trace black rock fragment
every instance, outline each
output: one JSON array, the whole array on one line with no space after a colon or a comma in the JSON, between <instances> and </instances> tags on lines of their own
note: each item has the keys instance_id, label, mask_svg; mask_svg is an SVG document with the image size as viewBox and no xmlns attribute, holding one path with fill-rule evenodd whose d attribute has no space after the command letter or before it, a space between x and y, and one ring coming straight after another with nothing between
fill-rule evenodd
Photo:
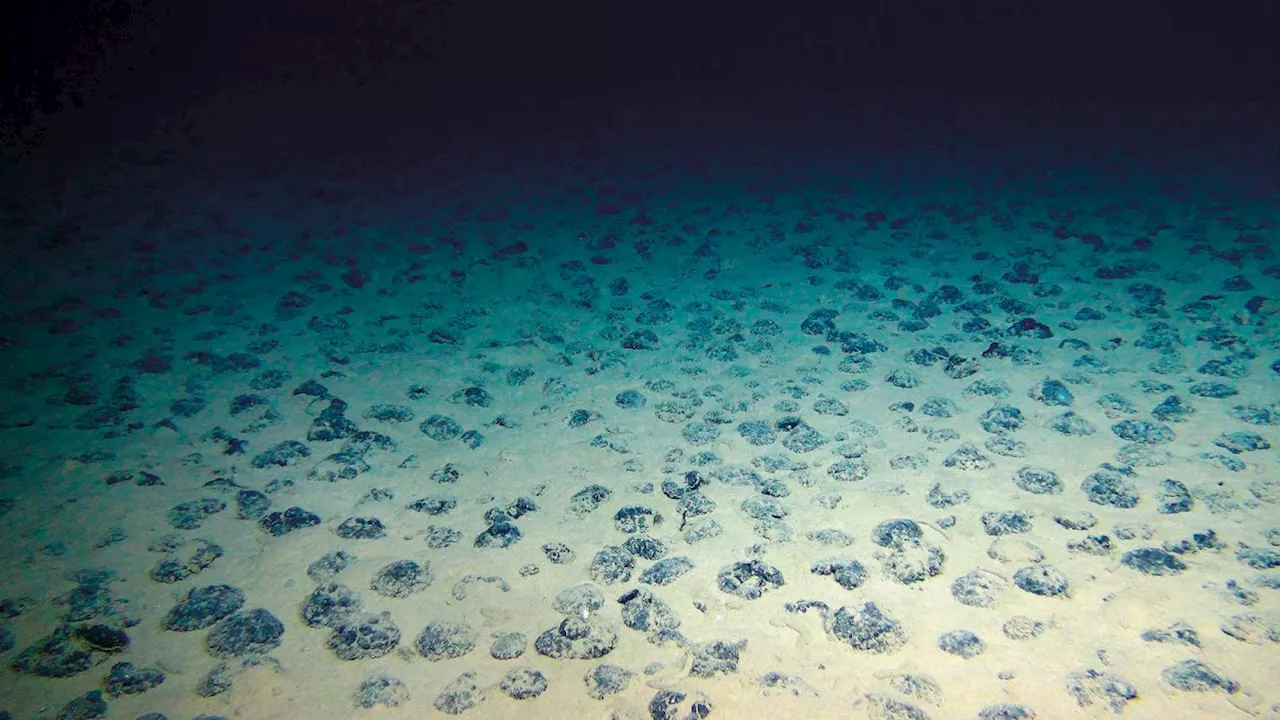
<instances>
[{"instance_id":1,"label":"black rock fragment","mask_svg":"<svg viewBox=\"0 0 1280 720\"><path fill-rule=\"evenodd\" d=\"M1024 640L1034 638L1043 634L1049 628L1046 623L1032 619L1023 615L1016 615L1002 625L1002 633L1011 640Z\"/></svg>"},{"instance_id":2,"label":"black rock fragment","mask_svg":"<svg viewBox=\"0 0 1280 720\"><path fill-rule=\"evenodd\" d=\"M685 557L677 556L660 560L640 574L638 580L642 583L661 586L666 586L694 568L692 561Z\"/></svg>"},{"instance_id":3,"label":"black rock fragment","mask_svg":"<svg viewBox=\"0 0 1280 720\"><path fill-rule=\"evenodd\" d=\"M1037 714L1027 706L1004 703L999 703L984 707L978 714L978 720L1036 720Z\"/></svg>"},{"instance_id":4,"label":"black rock fragment","mask_svg":"<svg viewBox=\"0 0 1280 720\"><path fill-rule=\"evenodd\" d=\"M569 564L574 559L576 555L573 550L563 543L554 542L546 544L542 547L543 552L550 562L557 565Z\"/></svg>"},{"instance_id":5,"label":"black rock fragment","mask_svg":"<svg viewBox=\"0 0 1280 720\"><path fill-rule=\"evenodd\" d=\"M615 514L614 521L615 528L626 534L647 533L656 525L661 523L663 519L662 515L651 508L640 506L628 506L619 509Z\"/></svg>"},{"instance_id":6,"label":"black rock fragment","mask_svg":"<svg viewBox=\"0 0 1280 720\"><path fill-rule=\"evenodd\" d=\"M1046 339L1054 337L1054 334L1048 326L1038 321L1032 317L1025 317L1013 323L1006 329L1006 334L1011 337L1029 337L1039 339Z\"/></svg>"},{"instance_id":7,"label":"black rock fragment","mask_svg":"<svg viewBox=\"0 0 1280 720\"><path fill-rule=\"evenodd\" d=\"M1265 548L1254 548L1242 545L1236 550L1235 559L1253 569L1260 570L1266 570L1280 567L1280 550Z\"/></svg>"},{"instance_id":8,"label":"black rock fragment","mask_svg":"<svg viewBox=\"0 0 1280 720\"><path fill-rule=\"evenodd\" d=\"M625 691L634 676L634 672L616 665L602 663L589 670L584 677L584 682L589 696L597 700L602 700L607 697Z\"/></svg>"},{"instance_id":9,"label":"black rock fragment","mask_svg":"<svg viewBox=\"0 0 1280 720\"><path fill-rule=\"evenodd\" d=\"M210 632L206 640L206 645L213 656L218 658L250 656L264 654L279 646L285 629L283 623L267 610L259 608L247 611L239 611L219 621Z\"/></svg>"},{"instance_id":10,"label":"black rock fragment","mask_svg":"<svg viewBox=\"0 0 1280 720\"><path fill-rule=\"evenodd\" d=\"M317 587L308 597L301 606L301 617L306 624L313 627L324 627L335 628L347 622L361 611L362 603L360 596L352 589L339 583L331 582Z\"/></svg>"},{"instance_id":11,"label":"black rock fragment","mask_svg":"<svg viewBox=\"0 0 1280 720\"><path fill-rule=\"evenodd\" d=\"M858 608L842 607L826 616L825 628L828 634L856 650L881 654L895 652L906 644L908 637L900 622L888 616L873 602L867 602Z\"/></svg>"},{"instance_id":12,"label":"black rock fragment","mask_svg":"<svg viewBox=\"0 0 1280 720\"><path fill-rule=\"evenodd\" d=\"M1013 580L1014 585L1028 593L1048 597L1069 597L1070 584L1065 574L1053 566L1041 564L1037 564L1021 568L1014 573Z\"/></svg>"},{"instance_id":13,"label":"black rock fragment","mask_svg":"<svg viewBox=\"0 0 1280 720\"><path fill-rule=\"evenodd\" d=\"M224 618L241 609L245 603L244 591L229 585L211 585L190 589L184 599L172 608L166 617L164 625L167 630L184 632L207 628Z\"/></svg>"},{"instance_id":14,"label":"black rock fragment","mask_svg":"<svg viewBox=\"0 0 1280 720\"><path fill-rule=\"evenodd\" d=\"M1170 395L1152 409L1152 416L1163 422L1170 423L1177 423L1186 422L1195 411L1188 401L1177 395Z\"/></svg>"},{"instance_id":15,"label":"black rock fragment","mask_svg":"<svg viewBox=\"0 0 1280 720\"><path fill-rule=\"evenodd\" d=\"M523 700L538 697L546 691L549 685L545 676L539 671L529 668L517 668L508 672L499 682L499 688L509 697L515 700Z\"/></svg>"},{"instance_id":16,"label":"black rock fragment","mask_svg":"<svg viewBox=\"0 0 1280 720\"><path fill-rule=\"evenodd\" d=\"M424 420L419 429L422 433L435 440L442 442L455 439L461 436L463 432L462 426L456 421L446 416L438 414L434 414Z\"/></svg>"},{"instance_id":17,"label":"black rock fragment","mask_svg":"<svg viewBox=\"0 0 1280 720\"><path fill-rule=\"evenodd\" d=\"M662 541L647 535L643 536L636 535L628 538L622 545L626 550L638 558L651 561L660 560L667 552L667 547Z\"/></svg>"},{"instance_id":18,"label":"black rock fragment","mask_svg":"<svg viewBox=\"0 0 1280 720\"><path fill-rule=\"evenodd\" d=\"M327 642L327 646L340 659L349 661L382 657L392 652L399 644L401 637L401 631L391 618L390 613L385 611L376 615L372 614L353 619L336 627Z\"/></svg>"},{"instance_id":19,"label":"black rock fragment","mask_svg":"<svg viewBox=\"0 0 1280 720\"><path fill-rule=\"evenodd\" d=\"M712 710L712 705L709 699L700 693L689 694L680 690L670 689L663 689L658 691L648 704L649 717L653 720L700 720L709 716Z\"/></svg>"},{"instance_id":20,"label":"black rock fragment","mask_svg":"<svg viewBox=\"0 0 1280 720\"><path fill-rule=\"evenodd\" d=\"M265 515L271 504L269 497L260 491L248 489L243 489L238 492L236 497L237 511L237 518L243 520L259 520Z\"/></svg>"},{"instance_id":21,"label":"black rock fragment","mask_svg":"<svg viewBox=\"0 0 1280 720\"><path fill-rule=\"evenodd\" d=\"M233 682L231 668L225 663L220 663L215 666L200 680L195 689L196 694L201 697L213 697L224 693L232 688Z\"/></svg>"},{"instance_id":22,"label":"black rock fragment","mask_svg":"<svg viewBox=\"0 0 1280 720\"><path fill-rule=\"evenodd\" d=\"M524 633L518 632L496 633L490 645L490 656L498 660L510 660L522 657L527 648L528 642Z\"/></svg>"},{"instance_id":23,"label":"black rock fragment","mask_svg":"<svg viewBox=\"0 0 1280 720\"><path fill-rule=\"evenodd\" d=\"M615 648L618 640L617 633L613 628L596 618L568 617L554 627L544 632L535 640L534 647L540 654L553 659L593 659L605 656Z\"/></svg>"},{"instance_id":24,"label":"black rock fragment","mask_svg":"<svg viewBox=\"0 0 1280 720\"><path fill-rule=\"evenodd\" d=\"M1167 425L1146 420L1123 420L1111 426L1112 431L1123 440L1136 443L1153 445L1171 442L1175 439L1174 431Z\"/></svg>"},{"instance_id":25,"label":"black rock fragment","mask_svg":"<svg viewBox=\"0 0 1280 720\"><path fill-rule=\"evenodd\" d=\"M635 390L627 390L619 393L615 398L615 404L624 409L635 409L642 408L646 405L647 400L643 393Z\"/></svg>"},{"instance_id":26,"label":"black rock fragment","mask_svg":"<svg viewBox=\"0 0 1280 720\"><path fill-rule=\"evenodd\" d=\"M407 687L404 682L384 673L363 681L357 689L355 696L356 703L360 708L370 709L376 707L394 708L402 705L411 698Z\"/></svg>"},{"instance_id":27,"label":"black rock fragment","mask_svg":"<svg viewBox=\"0 0 1280 720\"><path fill-rule=\"evenodd\" d=\"M1056 473L1050 470L1028 466L1022 466L1015 473L1014 482L1017 487L1027 492L1039 495L1061 494L1063 490L1062 482Z\"/></svg>"},{"instance_id":28,"label":"black rock fragment","mask_svg":"<svg viewBox=\"0 0 1280 720\"><path fill-rule=\"evenodd\" d=\"M983 454L972 443L965 443L946 457L943 461L943 466L963 470L985 470L994 467L994 463L987 456Z\"/></svg>"},{"instance_id":29,"label":"black rock fragment","mask_svg":"<svg viewBox=\"0 0 1280 720\"><path fill-rule=\"evenodd\" d=\"M747 641L730 642L717 640L709 642L697 644L690 649L690 658L691 662L689 673L692 677L709 678L718 675L729 675L737 672L742 651L746 648Z\"/></svg>"},{"instance_id":30,"label":"black rock fragment","mask_svg":"<svg viewBox=\"0 0 1280 720\"><path fill-rule=\"evenodd\" d=\"M492 524L485 530L478 534L474 542L474 547L491 548L507 548L519 541L522 537L521 531L512 523L503 520Z\"/></svg>"},{"instance_id":31,"label":"black rock fragment","mask_svg":"<svg viewBox=\"0 0 1280 720\"><path fill-rule=\"evenodd\" d=\"M328 406L313 419L307 434L307 440L313 442L328 442L351 437L359 431L355 423L346 417L347 403L339 398L331 398Z\"/></svg>"},{"instance_id":32,"label":"black rock fragment","mask_svg":"<svg viewBox=\"0 0 1280 720\"><path fill-rule=\"evenodd\" d=\"M426 545L433 549L441 549L452 546L458 542L462 536L461 532L449 527L431 525L426 528L424 535Z\"/></svg>"},{"instance_id":33,"label":"black rock fragment","mask_svg":"<svg viewBox=\"0 0 1280 720\"><path fill-rule=\"evenodd\" d=\"M284 467L298 464L301 460L310 456L310 449L302 443L297 441L283 441L265 451L254 458L251 465L259 470L272 465Z\"/></svg>"},{"instance_id":34,"label":"black rock fragment","mask_svg":"<svg viewBox=\"0 0 1280 720\"><path fill-rule=\"evenodd\" d=\"M986 534L990 536L999 536L1031 532L1030 513L1018 511L994 511L981 514L981 520Z\"/></svg>"},{"instance_id":35,"label":"black rock fragment","mask_svg":"<svg viewBox=\"0 0 1280 720\"><path fill-rule=\"evenodd\" d=\"M858 588L866 582L868 575L866 568L859 561L849 558L826 558L816 561L810 568L811 573L822 576L831 576L843 589L850 590Z\"/></svg>"},{"instance_id":36,"label":"black rock fragment","mask_svg":"<svg viewBox=\"0 0 1280 720\"><path fill-rule=\"evenodd\" d=\"M887 548L900 548L913 543L919 542L923 537L923 531L917 522L902 518L880 522L872 531L872 541L879 546Z\"/></svg>"},{"instance_id":37,"label":"black rock fragment","mask_svg":"<svg viewBox=\"0 0 1280 720\"><path fill-rule=\"evenodd\" d=\"M454 509L457 505L457 501L450 498L440 497L424 497L413 502L406 506L407 509L417 512L424 513L431 516L440 516L446 514Z\"/></svg>"},{"instance_id":38,"label":"black rock fragment","mask_svg":"<svg viewBox=\"0 0 1280 720\"><path fill-rule=\"evenodd\" d=\"M198 500L183 502L169 510L167 517L170 523L174 528L187 530L199 528L204 520L211 515L221 512L226 509L226 503L218 498L205 498Z\"/></svg>"},{"instance_id":39,"label":"black rock fragment","mask_svg":"<svg viewBox=\"0 0 1280 720\"><path fill-rule=\"evenodd\" d=\"M1134 508L1138 503L1139 497L1136 485L1127 474L1119 471L1103 468L1088 475L1081 483L1081 488L1089 501L1099 505L1109 506L1125 509Z\"/></svg>"},{"instance_id":40,"label":"black rock fragment","mask_svg":"<svg viewBox=\"0 0 1280 720\"><path fill-rule=\"evenodd\" d=\"M717 585L721 591L749 600L758 599L767 591L778 588L785 584L783 574L777 568L770 566L758 559L747 561L740 561L722 568L717 576Z\"/></svg>"},{"instance_id":41,"label":"black rock fragment","mask_svg":"<svg viewBox=\"0 0 1280 720\"><path fill-rule=\"evenodd\" d=\"M386 527L378 518L349 517L345 520L335 529L335 533L341 538L350 540L361 539L380 539L387 535Z\"/></svg>"},{"instance_id":42,"label":"black rock fragment","mask_svg":"<svg viewBox=\"0 0 1280 720\"><path fill-rule=\"evenodd\" d=\"M967 659L975 657L983 653L986 649L986 644L980 637L970 630L956 630L944 633L939 639L938 646L944 652Z\"/></svg>"},{"instance_id":43,"label":"black rock fragment","mask_svg":"<svg viewBox=\"0 0 1280 720\"><path fill-rule=\"evenodd\" d=\"M566 616L583 616L597 611L604 606L605 599L603 593L590 584L580 584L565 589L558 593L553 602L553 608L559 613Z\"/></svg>"},{"instance_id":44,"label":"black rock fragment","mask_svg":"<svg viewBox=\"0 0 1280 720\"><path fill-rule=\"evenodd\" d=\"M348 567L356 558L345 551L339 550L329 552L308 566L307 573L310 578L318 583L327 583Z\"/></svg>"},{"instance_id":45,"label":"black rock fragment","mask_svg":"<svg viewBox=\"0 0 1280 720\"><path fill-rule=\"evenodd\" d=\"M317 514L295 506L283 511L275 511L264 516L259 523L260 528L265 532L273 536L279 537L299 529L315 526L321 524L321 518Z\"/></svg>"},{"instance_id":46,"label":"black rock fragment","mask_svg":"<svg viewBox=\"0 0 1280 720\"><path fill-rule=\"evenodd\" d=\"M474 672L464 672L448 684L434 700L433 705L437 710L450 715L457 715L472 709L480 704L486 697L485 689L480 686Z\"/></svg>"},{"instance_id":47,"label":"black rock fragment","mask_svg":"<svg viewBox=\"0 0 1280 720\"><path fill-rule=\"evenodd\" d=\"M1066 686L1067 691L1081 708L1099 704L1104 705L1114 713L1121 714L1129 701L1139 698L1137 690L1132 684L1116 675L1090 668L1082 671L1073 672L1069 674Z\"/></svg>"},{"instance_id":48,"label":"black rock fragment","mask_svg":"<svg viewBox=\"0 0 1280 720\"><path fill-rule=\"evenodd\" d=\"M898 582L905 584L919 583L943 573L946 557L941 548L918 541L903 542L899 547L893 548L883 559L882 566L885 574Z\"/></svg>"},{"instance_id":49,"label":"black rock fragment","mask_svg":"<svg viewBox=\"0 0 1280 720\"><path fill-rule=\"evenodd\" d=\"M113 665L103 682L104 688L108 695L115 697L130 694L139 694L158 686L165 681L166 677L161 670L150 668L139 668L129 662L121 662Z\"/></svg>"},{"instance_id":50,"label":"black rock fragment","mask_svg":"<svg viewBox=\"0 0 1280 720\"><path fill-rule=\"evenodd\" d=\"M758 420L748 420L741 423L736 427L739 435L751 445L756 446L770 445L776 441L776 433L768 423Z\"/></svg>"},{"instance_id":51,"label":"black rock fragment","mask_svg":"<svg viewBox=\"0 0 1280 720\"><path fill-rule=\"evenodd\" d=\"M152 569L150 575L155 582L172 583L187 579L205 570L225 553L222 547L206 539L198 538L182 542Z\"/></svg>"},{"instance_id":52,"label":"black rock fragment","mask_svg":"<svg viewBox=\"0 0 1280 720\"><path fill-rule=\"evenodd\" d=\"M461 657L471 652L477 644L478 636L470 626L462 622L430 622L416 639L415 646L420 655L430 660L437 661Z\"/></svg>"},{"instance_id":53,"label":"black rock fragment","mask_svg":"<svg viewBox=\"0 0 1280 720\"><path fill-rule=\"evenodd\" d=\"M1161 548L1147 547L1125 552L1121 557L1121 564L1132 569L1147 575L1159 576L1176 575L1187 569L1187 564L1175 555Z\"/></svg>"},{"instance_id":54,"label":"black rock fragment","mask_svg":"<svg viewBox=\"0 0 1280 720\"><path fill-rule=\"evenodd\" d=\"M868 707L868 717L890 720L929 720L929 716L917 706L889 695L878 693L870 693L860 697L860 701Z\"/></svg>"},{"instance_id":55,"label":"black rock fragment","mask_svg":"<svg viewBox=\"0 0 1280 720\"><path fill-rule=\"evenodd\" d=\"M107 717L108 711L108 705L102 696L102 692L98 690L92 690L66 703L58 712L56 716L57 720L92 720Z\"/></svg>"},{"instance_id":56,"label":"black rock fragment","mask_svg":"<svg viewBox=\"0 0 1280 720\"><path fill-rule=\"evenodd\" d=\"M409 406L390 404L377 404L372 406L364 413L363 417L388 424L397 424L411 422L415 419L415 413Z\"/></svg>"},{"instance_id":57,"label":"black rock fragment","mask_svg":"<svg viewBox=\"0 0 1280 720\"><path fill-rule=\"evenodd\" d=\"M1141 637L1144 641L1171 644L1179 644L1197 648L1203 647L1198 632L1192 626L1180 621L1165 628L1150 629L1142 632Z\"/></svg>"},{"instance_id":58,"label":"black rock fragment","mask_svg":"<svg viewBox=\"0 0 1280 720\"><path fill-rule=\"evenodd\" d=\"M1193 500L1189 489L1184 483L1173 479L1166 479L1162 482L1160 493L1156 496L1157 510L1160 514L1175 514L1191 511Z\"/></svg>"},{"instance_id":59,"label":"black rock fragment","mask_svg":"<svg viewBox=\"0 0 1280 720\"><path fill-rule=\"evenodd\" d=\"M1219 435L1213 440L1213 444L1235 454L1240 454L1252 451L1270 449L1272 445L1256 433L1249 431L1235 431Z\"/></svg>"},{"instance_id":60,"label":"black rock fragment","mask_svg":"<svg viewBox=\"0 0 1280 720\"><path fill-rule=\"evenodd\" d=\"M1191 692L1205 692L1217 689L1229 694L1235 694L1241 689L1240 685L1204 663L1194 659L1187 659L1163 669L1160 675L1165 682L1176 689Z\"/></svg>"},{"instance_id":61,"label":"black rock fragment","mask_svg":"<svg viewBox=\"0 0 1280 720\"><path fill-rule=\"evenodd\" d=\"M426 589L433 581L434 577L429 564L420 564L411 560L400 560L385 566L378 571L371 582L371 589L383 596L402 599Z\"/></svg>"},{"instance_id":62,"label":"black rock fragment","mask_svg":"<svg viewBox=\"0 0 1280 720\"><path fill-rule=\"evenodd\" d=\"M12 668L21 673L53 678L66 678L85 671L105 661L110 655L109 651L95 647L82 636L79 627L63 623L53 631L22 651L11 663Z\"/></svg>"},{"instance_id":63,"label":"black rock fragment","mask_svg":"<svg viewBox=\"0 0 1280 720\"><path fill-rule=\"evenodd\" d=\"M608 546L597 552L592 561L589 572L592 579L607 585L630 581L635 564L635 557L623 546Z\"/></svg>"},{"instance_id":64,"label":"black rock fragment","mask_svg":"<svg viewBox=\"0 0 1280 720\"><path fill-rule=\"evenodd\" d=\"M974 570L955 579L951 586L951 592L954 598L960 603L967 606L985 608L993 607L999 599L1005 588L1005 582L992 573Z\"/></svg>"},{"instance_id":65,"label":"black rock fragment","mask_svg":"<svg viewBox=\"0 0 1280 720\"><path fill-rule=\"evenodd\" d=\"M804 334L814 336L825 336L836 330L834 319L840 314L837 310L823 308L812 311L801 323L801 330Z\"/></svg>"},{"instance_id":66,"label":"black rock fragment","mask_svg":"<svg viewBox=\"0 0 1280 720\"><path fill-rule=\"evenodd\" d=\"M570 498L568 507L569 511L576 515L584 515L596 509L613 494L611 490L601 485L589 485L574 493Z\"/></svg>"},{"instance_id":67,"label":"black rock fragment","mask_svg":"<svg viewBox=\"0 0 1280 720\"><path fill-rule=\"evenodd\" d=\"M655 633L661 630L674 630L680 626L681 621L672 608L667 603L647 589L636 588L619 597L618 602L622 607L622 618L624 625L632 629L648 633Z\"/></svg>"},{"instance_id":68,"label":"black rock fragment","mask_svg":"<svg viewBox=\"0 0 1280 720\"><path fill-rule=\"evenodd\" d=\"M1074 404L1074 396L1062 381L1053 379L1045 379L1028 393L1029 397L1047 406L1054 407L1065 407Z\"/></svg>"}]
</instances>

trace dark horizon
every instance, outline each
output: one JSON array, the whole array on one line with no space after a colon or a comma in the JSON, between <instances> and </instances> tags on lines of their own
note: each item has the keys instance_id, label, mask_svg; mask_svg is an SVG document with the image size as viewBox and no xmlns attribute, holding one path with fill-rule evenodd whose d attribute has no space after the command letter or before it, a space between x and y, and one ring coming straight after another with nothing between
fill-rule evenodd
<instances>
[{"instance_id":1,"label":"dark horizon","mask_svg":"<svg viewBox=\"0 0 1280 720\"><path fill-rule=\"evenodd\" d=\"M1280 53L1267 38L1268 28L1280 27L1280 10L1270 3L1225 3L1208 11L1177 3L1126 3L1121 10L1102 2L1038 5L1004 1L975 4L930 2L793 3L647 3L633 7L581 0L548 4L435 0L365 3L349 8L337 3L220 4L215 8L142 2L10 3L3 24L7 53L3 116L19 128L32 108L56 117L60 108L82 105L90 112L134 117L169 111L222 89L269 85L379 85L394 76L402 82L386 91L422 97L383 97L389 106L422 101L448 113L490 115L513 103L582 105L633 102L659 107L669 98L743 96L763 103L772 92L814 98L831 95L873 98L909 95L934 100L969 98L1011 107L1091 104L1132 110L1179 106L1274 106L1280 96Z\"/></svg>"}]
</instances>

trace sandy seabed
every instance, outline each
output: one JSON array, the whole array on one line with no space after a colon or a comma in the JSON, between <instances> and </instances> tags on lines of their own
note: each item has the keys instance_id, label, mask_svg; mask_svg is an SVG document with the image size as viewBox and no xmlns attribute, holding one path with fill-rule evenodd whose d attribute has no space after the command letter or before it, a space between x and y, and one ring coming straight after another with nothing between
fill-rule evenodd
<instances>
[{"instance_id":1,"label":"sandy seabed","mask_svg":"<svg viewBox=\"0 0 1280 720\"><path fill-rule=\"evenodd\" d=\"M510 169L485 185L442 171L422 190L409 169L320 162L250 179L199 175L176 159L136 146L73 189L58 212L23 207L9 213L6 236L35 249L9 273L3 346L0 698L12 717L414 718L428 716L551 718L1143 718L1280 717L1280 472L1272 444L1280 417L1276 232L1263 218L1165 195L1129 207L1111 196L1052 196L1041 187L989 201L957 189L891 195L837 171L857 158L746 160L730 153L698 158L699 179L683 180L660 155L603 168ZM465 152L441 164L466 167Z\"/></svg>"}]
</instances>

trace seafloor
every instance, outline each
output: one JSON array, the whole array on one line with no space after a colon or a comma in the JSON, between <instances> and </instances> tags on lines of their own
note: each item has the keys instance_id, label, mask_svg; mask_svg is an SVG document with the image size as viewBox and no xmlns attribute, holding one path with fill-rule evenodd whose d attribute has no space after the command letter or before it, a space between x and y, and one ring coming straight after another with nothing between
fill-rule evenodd
<instances>
[{"instance_id":1,"label":"seafloor","mask_svg":"<svg viewBox=\"0 0 1280 720\"><path fill-rule=\"evenodd\" d=\"M64 185L7 204L0 414L0 651L0 716L18 718L654 718L1280 718L1280 470L1274 445L1280 420L1280 267L1274 181L1249 170L1252 150L1191 128L1184 145L1144 144L1140 128L1062 140L1053 128L1020 136L989 116L962 130L874 118L846 132L783 142L781 127L736 127L727 115L684 129L617 122L591 136L474 134L430 151L400 144L309 152L231 140L245 128L207 118L201 144L164 135L88 157Z\"/></svg>"}]
</instances>

